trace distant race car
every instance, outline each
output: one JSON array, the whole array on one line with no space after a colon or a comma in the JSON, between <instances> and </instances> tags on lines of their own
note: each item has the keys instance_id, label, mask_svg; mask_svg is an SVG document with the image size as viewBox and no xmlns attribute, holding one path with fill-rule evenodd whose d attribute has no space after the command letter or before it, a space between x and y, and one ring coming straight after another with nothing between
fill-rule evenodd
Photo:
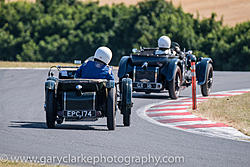
<instances>
[{"instance_id":1,"label":"distant race car","mask_svg":"<svg viewBox=\"0 0 250 167\"><path fill-rule=\"evenodd\" d=\"M164 92L168 91L170 98L177 99L179 95L181 89L189 86L192 84L191 61L196 62L196 76L199 86L200 84L202 95L204 96L208 96L213 82L213 68L212 64L213 62L211 58L199 58L197 63L196 58L192 53L192 51L185 52L180 50L179 43L173 42L170 50L170 54L155 54L158 48L141 48L140 50L134 49L132 51L133 53L129 56L125 56L121 58L119 65L118 76L120 80L127 76L132 79L133 83L133 91L140 92L144 92L147 94L154 92Z\"/></svg>"},{"instance_id":2,"label":"distant race car","mask_svg":"<svg viewBox=\"0 0 250 167\"><path fill-rule=\"evenodd\" d=\"M103 79L75 79L74 77L77 67L65 66L52 66L49 71L47 80L45 83L45 102L44 106L46 114L46 123L48 128L55 128L56 122L59 124L63 123L63 121L95 121L100 118L107 117L107 126L109 130L114 130L116 125L115 124L115 120L117 104L123 115L123 120L124 126L130 126L130 117L132 105L132 81L130 78L126 78L122 79L120 83L115 83L115 81ZM117 97L116 85L120 85L122 88L119 95L119 100ZM59 72L58 77L55 77L52 71L53 68L56 68Z\"/></svg>"}]
</instances>

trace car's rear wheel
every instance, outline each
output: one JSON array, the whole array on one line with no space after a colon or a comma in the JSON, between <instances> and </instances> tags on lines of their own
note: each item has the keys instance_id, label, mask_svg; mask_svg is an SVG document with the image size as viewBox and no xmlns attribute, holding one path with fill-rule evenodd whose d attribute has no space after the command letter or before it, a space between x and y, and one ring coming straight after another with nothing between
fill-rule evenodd
<instances>
[{"instance_id":1,"label":"car's rear wheel","mask_svg":"<svg viewBox=\"0 0 250 167\"><path fill-rule=\"evenodd\" d=\"M201 91L203 96L208 96L210 93L213 81L213 68L211 63L209 63L207 67L207 71L206 82L202 85L201 86Z\"/></svg>"},{"instance_id":2,"label":"car's rear wheel","mask_svg":"<svg viewBox=\"0 0 250 167\"><path fill-rule=\"evenodd\" d=\"M54 92L50 91L51 90L46 90L46 103L45 101L46 107L45 106L46 114L46 123L48 128L55 128L56 114L55 103Z\"/></svg>"},{"instance_id":3,"label":"car's rear wheel","mask_svg":"<svg viewBox=\"0 0 250 167\"><path fill-rule=\"evenodd\" d=\"M115 120L116 113L115 108L115 90L116 89L112 88L108 91L107 107L107 126L109 130L115 130L116 125Z\"/></svg>"},{"instance_id":4,"label":"car's rear wheel","mask_svg":"<svg viewBox=\"0 0 250 167\"><path fill-rule=\"evenodd\" d=\"M171 99L177 99L179 96L181 84L181 79L182 81L181 74L181 70L179 66L178 65L175 71L175 75L174 73L173 81L172 79L169 83L168 81L168 85L169 95Z\"/></svg>"}]
</instances>

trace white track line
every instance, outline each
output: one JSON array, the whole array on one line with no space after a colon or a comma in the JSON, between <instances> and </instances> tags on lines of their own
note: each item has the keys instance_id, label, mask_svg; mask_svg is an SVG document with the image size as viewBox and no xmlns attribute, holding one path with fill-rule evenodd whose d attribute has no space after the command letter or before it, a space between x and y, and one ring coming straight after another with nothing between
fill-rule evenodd
<instances>
[{"instance_id":1,"label":"white track line","mask_svg":"<svg viewBox=\"0 0 250 167\"><path fill-rule=\"evenodd\" d=\"M186 121L180 122L170 123L166 123L173 126L188 125L204 124L215 124L216 122L211 121L207 120L209 121Z\"/></svg>"},{"instance_id":2,"label":"white track line","mask_svg":"<svg viewBox=\"0 0 250 167\"><path fill-rule=\"evenodd\" d=\"M249 142L250 137L243 134L241 132L234 128L230 127L213 127L209 128L202 128L190 129L186 129L186 131L194 133L199 133L207 135L211 137L216 137L214 136L225 138L236 140L239 140Z\"/></svg>"},{"instance_id":3,"label":"white track line","mask_svg":"<svg viewBox=\"0 0 250 167\"><path fill-rule=\"evenodd\" d=\"M152 107L147 111L151 110L162 109L173 109L186 108L187 109L191 107L191 105L189 106L173 106L159 107Z\"/></svg>"},{"instance_id":4,"label":"white track line","mask_svg":"<svg viewBox=\"0 0 250 167\"><path fill-rule=\"evenodd\" d=\"M157 120L173 119L177 119L188 118L198 118L198 116L192 115L177 115L171 116L173 115L169 116L164 116L150 117L151 118Z\"/></svg>"},{"instance_id":5,"label":"white track line","mask_svg":"<svg viewBox=\"0 0 250 167\"><path fill-rule=\"evenodd\" d=\"M187 112L187 110L183 110L169 111L153 111L147 110L146 114L148 115L149 114L154 114L167 113L180 113Z\"/></svg>"},{"instance_id":6,"label":"white track line","mask_svg":"<svg viewBox=\"0 0 250 167\"><path fill-rule=\"evenodd\" d=\"M177 101L175 102L165 102L164 105L168 105L166 104L173 105L177 105L180 104L178 105L185 104L192 105L192 102L182 102L178 101L180 102ZM153 105L152 107L154 107ZM157 106L158 106L158 105L157 104Z\"/></svg>"}]
</instances>

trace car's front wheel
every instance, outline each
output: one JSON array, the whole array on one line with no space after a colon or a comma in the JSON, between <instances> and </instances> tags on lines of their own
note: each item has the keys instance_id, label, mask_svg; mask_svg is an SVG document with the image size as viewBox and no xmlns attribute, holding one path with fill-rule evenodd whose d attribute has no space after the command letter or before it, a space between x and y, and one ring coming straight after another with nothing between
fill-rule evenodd
<instances>
[{"instance_id":1,"label":"car's front wheel","mask_svg":"<svg viewBox=\"0 0 250 167\"><path fill-rule=\"evenodd\" d=\"M179 66L177 66L173 79L169 82L168 81L168 85L169 95L171 99L177 99L179 96L181 84L181 70Z\"/></svg>"},{"instance_id":2,"label":"car's front wheel","mask_svg":"<svg viewBox=\"0 0 250 167\"><path fill-rule=\"evenodd\" d=\"M54 92L50 91L51 90L46 90L46 101L45 103L46 107L45 105L46 115L46 123L48 128L55 128L56 114L55 103Z\"/></svg>"},{"instance_id":3,"label":"car's front wheel","mask_svg":"<svg viewBox=\"0 0 250 167\"><path fill-rule=\"evenodd\" d=\"M107 107L107 126L109 130L115 130L116 125L115 118L116 114L115 107L116 104L114 103L116 102L115 97L115 88L111 88L108 92Z\"/></svg>"},{"instance_id":4,"label":"car's front wheel","mask_svg":"<svg viewBox=\"0 0 250 167\"><path fill-rule=\"evenodd\" d=\"M130 118L131 108L127 108L125 113L123 115L123 122L124 126L130 126Z\"/></svg>"},{"instance_id":5,"label":"car's front wheel","mask_svg":"<svg viewBox=\"0 0 250 167\"><path fill-rule=\"evenodd\" d=\"M122 99L121 104L122 104L121 108L121 112L123 115L123 122L124 126L130 126L130 122L131 108L133 104L132 103L132 80L129 78L125 78L122 80L121 87L121 101Z\"/></svg>"},{"instance_id":6,"label":"car's front wheel","mask_svg":"<svg viewBox=\"0 0 250 167\"><path fill-rule=\"evenodd\" d=\"M211 63L209 63L207 67L207 72L206 70L207 75L206 78L206 82L202 85L201 86L201 91L203 96L208 96L210 93L213 81L213 67Z\"/></svg>"}]
</instances>

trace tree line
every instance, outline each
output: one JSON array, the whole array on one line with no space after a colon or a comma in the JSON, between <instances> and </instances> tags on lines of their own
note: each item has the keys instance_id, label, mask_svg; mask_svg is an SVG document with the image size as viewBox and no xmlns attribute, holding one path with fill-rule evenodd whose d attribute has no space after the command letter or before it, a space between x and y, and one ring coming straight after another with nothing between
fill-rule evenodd
<instances>
[{"instance_id":1,"label":"tree line","mask_svg":"<svg viewBox=\"0 0 250 167\"><path fill-rule=\"evenodd\" d=\"M127 6L123 4L117 4L100 6L98 2L80 2L76 0L37 0L35 4L22 1L7 3L2 0L0 2L0 60L9 61L32 61L55 62L71 62L75 59L79 59L83 60L92 55L98 47L104 45L110 47L113 53L111 65L118 65L119 61L122 56L130 54L132 48L147 47L156 47L158 38L162 35L168 35L172 40L177 42L184 48L193 50L195 55L199 57L211 57L214 61L214 66L216 70L234 70L245 71L250 70L250 21L239 24L233 27L222 26L223 20L216 21L216 15L214 12L210 18L202 19L198 17L194 18L192 14L185 13L181 7L175 8L171 2L167 2L163 0L149 0L141 2L136 5Z\"/></svg>"}]
</instances>

